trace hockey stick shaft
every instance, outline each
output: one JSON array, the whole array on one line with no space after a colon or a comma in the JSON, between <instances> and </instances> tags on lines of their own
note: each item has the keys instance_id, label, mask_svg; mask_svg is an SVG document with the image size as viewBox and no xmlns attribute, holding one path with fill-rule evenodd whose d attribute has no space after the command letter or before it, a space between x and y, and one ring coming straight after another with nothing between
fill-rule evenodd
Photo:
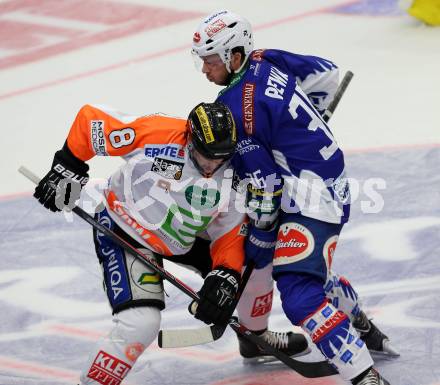
<instances>
[{"instance_id":1,"label":"hockey stick shaft","mask_svg":"<svg viewBox=\"0 0 440 385\"><path fill-rule=\"evenodd\" d=\"M195 291L166 270L161 266L152 258L141 252L118 235L108 228L102 225L80 207L76 205L72 210L73 212L87 222L97 230L111 238L113 242L117 244L124 249L135 255L163 278L182 291L194 300L199 301L199 296ZM40 178L27 168L21 166L18 171L30 180L36 184L39 184Z\"/></svg>"},{"instance_id":2,"label":"hockey stick shaft","mask_svg":"<svg viewBox=\"0 0 440 385\"><path fill-rule=\"evenodd\" d=\"M248 329L233 318L231 318L229 324L233 330L242 335L250 341L259 345L263 348L270 352L281 361L301 375L305 377L312 378L333 375L338 372L325 361L309 363L294 360L271 345L262 338L254 334ZM97 230L108 236L114 242L126 250L132 253L136 256L157 273L191 298L197 301L200 299L197 293L162 267L153 259L142 253L108 228L102 225L80 207L76 206L71 210ZM21 166L18 171L37 185L41 179L28 169L22 166Z\"/></svg>"},{"instance_id":3,"label":"hockey stick shaft","mask_svg":"<svg viewBox=\"0 0 440 385\"><path fill-rule=\"evenodd\" d=\"M240 334L255 344L260 346L276 357L287 366L291 368L304 377L309 378L325 377L340 374L337 370L326 361L306 362L296 360L281 352L261 338L253 333L238 322L230 322L229 325L236 333ZM260 342L264 341L264 345Z\"/></svg>"},{"instance_id":4,"label":"hockey stick shaft","mask_svg":"<svg viewBox=\"0 0 440 385\"><path fill-rule=\"evenodd\" d=\"M349 71L347 71L344 76L336 91L332 101L331 101L329 105L325 111L322 116L324 121L328 122L334 112L346 90L353 77L353 72Z\"/></svg>"}]
</instances>

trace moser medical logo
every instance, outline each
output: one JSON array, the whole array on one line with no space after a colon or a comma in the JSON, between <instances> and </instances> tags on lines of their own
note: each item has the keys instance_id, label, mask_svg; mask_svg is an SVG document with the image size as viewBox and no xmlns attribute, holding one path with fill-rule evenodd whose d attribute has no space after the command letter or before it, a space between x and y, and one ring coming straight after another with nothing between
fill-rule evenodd
<instances>
[{"instance_id":1,"label":"moser medical logo","mask_svg":"<svg viewBox=\"0 0 440 385\"><path fill-rule=\"evenodd\" d=\"M91 141L93 149L96 155L103 156L107 156L105 134L104 130L105 124L103 120L91 120L90 124L91 126Z\"/></svg>"}]
</instances>

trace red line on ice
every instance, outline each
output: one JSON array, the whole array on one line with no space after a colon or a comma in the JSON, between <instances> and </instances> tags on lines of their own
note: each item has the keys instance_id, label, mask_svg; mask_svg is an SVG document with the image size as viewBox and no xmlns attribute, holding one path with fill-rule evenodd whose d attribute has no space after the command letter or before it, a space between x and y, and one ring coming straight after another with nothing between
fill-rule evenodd
<instances>
[{"instance_id":1,"label":"red line on ice","mask_svg":"<svg viewBox=\"0 0 440 385\"><path fill-rule=\"evenodd\" d=\"M87 77L117 69L122 68L134 63L138 63L173 54L182 51L190 49L190 44L186 44L182 46L150 54L145 55L108 66L101 67L94 70L89 71L51 81L39 84L31 87L20 89L3 94L0 94L0 100L18 96L65 83ZM344 5L352 4L353 0L348 2L342 2L331 7L326 7L287 17L255 26L255 30L261 30L271 28L286 23L305 18L311 16L321 14L332 11L335 8Z\"/></svg>"},{"instance_id":2,"label":"red line on ice","mask_svg":"<svg viewBox=\"0 0 440 385\"><path fill-rule=\"evenodd\" d=\"M0 356L0 368L3 368L4 371L11 372L18 372L42 376L42 377L62 379L74 381L78 379L79 374L73 371L46 366L37 363L29 362L8 357Z\"/></svg>"}]
</instances>

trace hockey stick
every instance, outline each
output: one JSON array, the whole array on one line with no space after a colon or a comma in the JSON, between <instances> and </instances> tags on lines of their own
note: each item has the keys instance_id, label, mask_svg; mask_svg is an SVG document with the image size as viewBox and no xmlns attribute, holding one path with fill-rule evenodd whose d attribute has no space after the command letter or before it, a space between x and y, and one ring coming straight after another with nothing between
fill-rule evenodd
<instances>
[{"instance_id":1,"label":"hockey stick","mask_svg":"<svg viewBox=\"0 0 440 385\"><path fill-rule=\"evenodd\" d=\"M352 71L347 71L344 76L336 91L332 101L330 103L326 110L324 112L322 116L324 121L327 123L332 116L341 99L354 75Z\"/></svg>"},{"instance_id":2,"label":"hockey stick","mask_svg":"<svg viewBox=\"0 0 440 385\"><path fill-rule=\"evenodd\" d=\"M196 301L200 300L198 294L190 287L159 265L156 260L141 252L114 232L97 221L90 215L80 207L75 205L71 211L76 214L91 225L95 229L108 236L115 243L127 251L133 254L161 276L161 277L169 282L183 292ZM21 174L36 184L39 184L40 178L24 166L20 166L18 170Z\"/></svg>"},{"instance_id":3,"label":"hockey stick","mask_svg":"<svg viewBox=\"0 0 440 385\"><path fill-rule=\"evenodd\" d=\"M228 324L234 331L242 335L250 341L259 345L299 374L308 378L313 378L333 375L338 373L327 361L316 362L303 362L295 360L275 348L262 338L254 334L243 325L241 325L236 319L231 318ZM170 283L196 301L200 299L198 295L195 291L166 270L161 266L152 258L144 254L130 244L118 235L108 228L102 225L80 207L76 206L71 210L94 228L111 238L113 242L117 244L129 252L133 254ZM25 167L21 166L18 171L37 185L41 179Z\"/></svg>"},{"instance_id":4,"label":"hockey stick","mask_svg":"<svg viewBox=\"0 0 440 385\"><path fill-rule=\"evenodd\" d=\"M203 344L215 341L221 337L226 329L227 325L214 325L199 328L185 329L164 329L159 331L158 342L159 347L164 348L173 348L186 347ZM234 310L238 303L249 279L253 271L254 267L254 263L250 263L245 267L235 301Z\"/></svg>"},{"instance_id":5,"label":"hockey stick","mask_svg":"<svg viewBox=\"0 0 440 385\"><path fill-rule=\"evenodd\" d=\"M204 327L197 329L165 329L160 331L159 334L158 343L161 348L172 348L192 346L212 342L218 339L222 336L225 329L219 325L213 325L208 327ZM353 77L353 72L347 71L344 76L336 91L332 101L321 117L327 123L333 114L348 86Z\"/></svg>"}]
</instances>

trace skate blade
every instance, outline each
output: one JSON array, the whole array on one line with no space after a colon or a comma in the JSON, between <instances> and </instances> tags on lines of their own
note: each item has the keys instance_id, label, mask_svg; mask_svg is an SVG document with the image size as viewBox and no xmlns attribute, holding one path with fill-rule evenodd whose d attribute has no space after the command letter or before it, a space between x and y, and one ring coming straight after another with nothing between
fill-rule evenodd
<instances>
[{"instance_id":1,"label":"skate blade","mask_svg":"<svg viewBox=\"0 0 440 385\"><path fill-rule=\"evenodd\" d=\"M252 365L269 363L277 361L279 361L277 357L270 355L263 355L265 356L260 356L249 358L243 358L243 364L248 365ZM306 349L300 352L290 356L292 358L303 356L310 353L313 350L309 347L306 348Z\"/></svg>"},{"instance_id":2,"label":"skate blade","mask_svg":"<svg viewBox=\"0 0 440 385\"><path fill-rule=\"evenodd\" d=\"M395 358L400 356L400 354L392 345L389 340L384 340L382 344L383 346L383 350L381 351L373 350L369 350L372 354L383 357L390 357Z\"/></svg>"}]
</instances>

